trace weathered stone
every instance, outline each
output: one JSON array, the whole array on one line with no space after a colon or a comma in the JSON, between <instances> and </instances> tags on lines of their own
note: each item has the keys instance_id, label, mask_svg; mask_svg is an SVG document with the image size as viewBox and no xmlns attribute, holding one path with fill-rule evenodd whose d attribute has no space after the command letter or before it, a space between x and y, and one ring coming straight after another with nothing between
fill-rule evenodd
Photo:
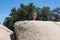
<instances>
[{"instance_id":1,"label":"weathered stone","mask_svg":"<svg viewBox=\"0 0 60 40\"><path fill-rule=\"evenodd\" d=\"M4 26L0 24L0 40L13 40L11 39L12 37L13 31L10 30Z\"/></svg>"},{"instance_id":2,"label":"weathered stone","mask_svg":"<svg viewBox=\"0 0 60 40\"><path fill-rule=\"evenodd\" d=\"M20 21L16 22L14 26L17 38L17 40L60 40L60 26L58 26L55 22L49 21Z\"/></svg>"}]
</instances>

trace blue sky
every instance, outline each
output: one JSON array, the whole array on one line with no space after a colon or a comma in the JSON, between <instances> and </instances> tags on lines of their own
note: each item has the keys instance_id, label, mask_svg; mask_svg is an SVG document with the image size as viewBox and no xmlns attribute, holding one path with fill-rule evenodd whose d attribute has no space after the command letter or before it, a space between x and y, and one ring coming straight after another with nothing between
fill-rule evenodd
<instances>
[{"instance_id":1,"label":"blue sky","mask_svg":"<svg viewBox=\"0 0 60 40\"><path fill-rule=\"evenodd\" d=\"M12 8L16 7L17 9L21 3L25 4L26 5L29 3L33 2L36 7L40 7L40 8L44 6L48 6L52 9L57 8L55 7L60 7L60 0L0 0L0 23L4 23L3 22L6 16L7 17L10 13Z\"/></svg>"}]
</instances>

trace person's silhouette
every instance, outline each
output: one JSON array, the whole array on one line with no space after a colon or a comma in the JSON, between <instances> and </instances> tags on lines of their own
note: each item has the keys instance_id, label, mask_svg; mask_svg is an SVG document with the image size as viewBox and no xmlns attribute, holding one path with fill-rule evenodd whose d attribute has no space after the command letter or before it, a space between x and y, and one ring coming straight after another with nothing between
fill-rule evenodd
<instances>
[{"instance_id":1,"label":"person's silhouette","mask_svg":"<svg viewBox=\"0 0 60 40\"><path fill-rule=\"evenodd\" d=\"M36 20L37 16L37 13L33 13L33 20Z\"/></svg>"}]
</instances>

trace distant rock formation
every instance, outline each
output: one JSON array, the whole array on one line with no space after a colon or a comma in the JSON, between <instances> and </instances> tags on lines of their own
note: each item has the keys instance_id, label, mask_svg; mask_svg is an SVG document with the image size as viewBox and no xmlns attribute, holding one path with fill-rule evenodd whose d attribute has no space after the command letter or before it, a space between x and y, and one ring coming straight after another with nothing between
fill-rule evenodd
<instances>
[{"instance_id":1,"label":"distant rock formation","mask_svg":"<svg viewBox=\"0 0 60 40\"><path fill-rule=\"evenodd\" d=\"M58 26L56 22L48 21L19 21L15 23L14 26L16 34L17 40L60 40L60 26L59 25ZM59 24L60 24L59 22L58 25Z\"/></svg>"},{"instance_id":2,"label":"distant rock formation","mask_svg":"<svg viewBox=\"0 0 60 40\"><path fill-rule=\"evenodd\" d=\"M12 37L13 31L10 30L4 26L0 24L0 40L12 40Z\"/></svg>"}]
</instances>

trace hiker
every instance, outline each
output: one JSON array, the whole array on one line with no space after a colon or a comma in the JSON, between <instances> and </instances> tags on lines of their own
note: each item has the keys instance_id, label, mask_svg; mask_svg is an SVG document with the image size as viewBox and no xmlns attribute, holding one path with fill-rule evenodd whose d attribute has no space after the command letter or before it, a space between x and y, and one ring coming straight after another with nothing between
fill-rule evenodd
<instances>
[{"instance_id":1,"label":"hiker","mask_svg":"<svg viewBox=\"0 0 60 40\"><path fill-rule=\"evenodd\" d=\"M33 20L36 20L37 18L37 13L33 13Z\"/></svg>"}]
</instances>

